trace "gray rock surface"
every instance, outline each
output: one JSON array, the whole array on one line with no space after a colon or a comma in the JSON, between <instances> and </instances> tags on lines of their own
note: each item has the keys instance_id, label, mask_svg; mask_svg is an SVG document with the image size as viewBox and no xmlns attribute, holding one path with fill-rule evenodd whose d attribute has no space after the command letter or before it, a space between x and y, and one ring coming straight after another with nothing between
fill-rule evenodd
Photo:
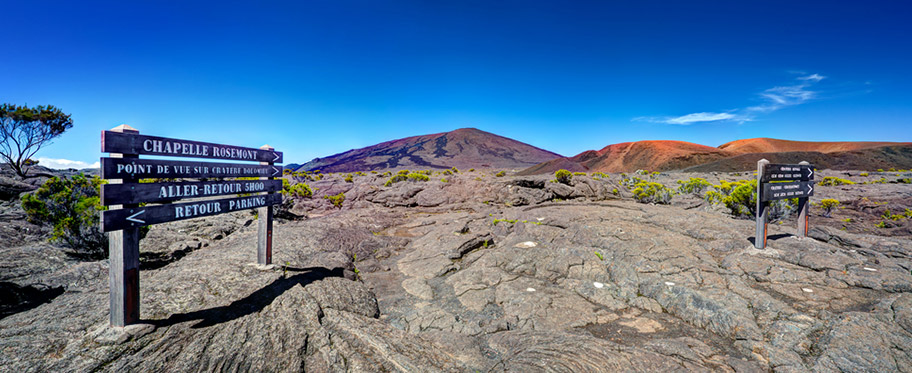
<instances>
[{"instance_id":1,"label":"gray rock surface","mask_svg":"<svg viewBox=\"0 0 912 373\"><path fill-rule=\"evenodd\" d=\"M450 182L402 182L386 188L380 175L357 176L352 184L326 178L311 185L318 189L313 200L298 201L306 219L275 221L273 269L255 267L256 223L248 212L154 226L140 247L148 260L141 273L142 323L121 330L107 327L107 262L78 262L60 254L60 249L46 242L41 226L0 252L0 290L21 297L36 295L39 299L0 318L0 365L12 371L390 371L577 372L596 371L912 371L912 239L900 234L880 235L842 230L815 214L810 238L796 238L794 224L771 224L768 249L753 249L754 222L735 218L693 197L677 195L670 206L634 203L612 175L606 180L580 176L568 185L551 182L549 177L496 177L491 173L467 172L447 177ZM912 206L912 198L896 184L876 184L852 191L823 189L813 203L834 193L847 200L881 188L894 204ZM347 198L342 210L328 207L320 196L345 191ZM692 174L662 174L663 182ZM14 216L14 205L1 216ZM717 180L731 175L704 175Z\"/></svg>"}]
</instances>

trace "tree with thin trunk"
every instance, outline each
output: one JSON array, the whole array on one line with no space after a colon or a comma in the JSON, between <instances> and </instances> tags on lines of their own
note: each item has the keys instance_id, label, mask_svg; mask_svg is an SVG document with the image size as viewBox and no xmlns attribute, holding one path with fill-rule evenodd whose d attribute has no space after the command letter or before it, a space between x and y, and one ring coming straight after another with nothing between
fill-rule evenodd
<instances>
[{"instance_id":1,"label":"tree with thin trunk","mask_svg":"<svg viewBox=\"0 0 912 373\"><path fill-rule=\"evenodd\" d=\"M12 104L1 104L0 109L0 157L22 178L36 177L41 175L28 175L31 166L37 163L31 158L42 148L74 125L70 115L51 105L31 108Z\"/></svg>"}]
</instances>

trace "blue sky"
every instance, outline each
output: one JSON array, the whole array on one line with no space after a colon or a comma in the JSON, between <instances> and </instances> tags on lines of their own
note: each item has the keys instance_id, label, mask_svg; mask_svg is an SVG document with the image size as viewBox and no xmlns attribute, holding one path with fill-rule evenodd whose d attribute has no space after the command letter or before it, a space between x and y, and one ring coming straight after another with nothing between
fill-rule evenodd
<instances>
[{"instance_id":1,"label":"blue sky","mask_svg":"<svg viewBox=\"0 0 912 373\"><path fill-rule=\"evenodd\" d=\"M4 57L0 58L0 102L34 105L53 104L72 114L76 126L39 153L39 157L93 163L99 156L99 132L126 123L148 134L257 147L266 143L286 152L285 162L300 162L396 138L474 127L567 155L616 143L652 139L683 140L714 146L739 138L770 137L800 140L857 140L912 141L912 76L909 72L912 5L902 1L843 2L747 1L582 1L296 1L292 2L58 1L33 0L4 3Z\"/></svg>"}]
</instances>

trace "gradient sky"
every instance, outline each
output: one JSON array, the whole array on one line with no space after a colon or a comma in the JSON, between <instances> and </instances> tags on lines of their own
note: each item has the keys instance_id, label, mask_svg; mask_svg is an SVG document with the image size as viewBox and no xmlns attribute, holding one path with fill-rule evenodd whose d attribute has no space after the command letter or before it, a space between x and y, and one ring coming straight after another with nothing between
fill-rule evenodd
<instances>
[{"instance_id":1,"label":"gradient sky","mask_svg":"<svg viewBox=\"0 0 912 373\"><path fill-rule=\"evenodd\" d=\"M802 140L863 140L912 141L912 41L912 5L904 1L754 1L590 1L288 1L235 2L123 1L30 1L7 1L3 6L3 55L0 59L0 102L34 105L53 104L72 114L76 125L37 156L91 163L99 159L99 132L126 123L147 134L256 147L267 143L286 153L285 162L301 162L396 138L474 127L567 155L620 142L653 139L674 139L714 146L739 138L768 137Z\"/></svg>"}]
</instances>

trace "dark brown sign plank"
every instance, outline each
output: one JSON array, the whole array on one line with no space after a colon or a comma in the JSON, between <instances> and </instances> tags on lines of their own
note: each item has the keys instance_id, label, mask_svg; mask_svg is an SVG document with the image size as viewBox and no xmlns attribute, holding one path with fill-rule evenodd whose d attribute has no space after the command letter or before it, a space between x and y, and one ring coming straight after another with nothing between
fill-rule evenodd
<instances>
[{"instance_id":1,"label":"dark brown sign plank","mask_svg":"<svg viewBox=\"0 0 912 373\"><path fill-rule=\"evenodd\" d=\"M144 178L212 178L235 177L282 177L282 166L227 163L143 159L133 158L101 158L102 179Z\"/></svg>"},{"instance_id":2,"label":"dark brown sign plank","mask_svg":"<svg viewBox=\"0 0 912 373\"><path fill-rule=\"evenodd\" d=\"M247 209L257 208L282 203L282 194L264 194L244 197L225 199L200 201L163 205L139 207L102 211L102 230L106 232L187 219L222 214Z\"/></svg>"},{"instance_id":3,"label":"dark brown sign plank","mask_svg":"<svg viewBox=\"0 0 912 373\"><path fill-rule=\"evenodd\" d=\"M218 181L146 183L112 184L103 184L101 190L101 204L107 206L134 203L150 203L172 201L188 198L195 198L234 194L241 194L267 192L276 192L282 190L282 180L220 180Z\"/></svg>"},{"instance_id":4,"label":"dark brown sign plank","mask_svg":"<svg viewBox=\"0 0 912 373\"><path fill-rule=\"evenodd\" d=\"M283 163L283 153L276 151L195 141L108 131L102 131L102 152L110 153L188 157L222 159L229 160L280 163Z\"/></svg>"},{"instance_id":5,"label":"dark brown sign plank","mask_svg":"<svg viewBox=\"0 0 912 373\"><path fill-rule=\"evenodd\" d=\"M792 164L770 164L764 167L764 176L761 178L762 182L772 181L801 180L803 181L814 180L814 169L813 165Z\"/></svg>"},{"instance_id":6,"label":"dark brown sign plank","mask_svg":"<svg viewBox=\"0 0 912 373\"><path fill-rule=\"evenodd\" d=\"M793 198L806 198L813 195L814 186L813 182L805 181L792 181L794 182L771 183L762 183L763 189L761 195L762 202Z\"/></svg>"}]
</instances>

